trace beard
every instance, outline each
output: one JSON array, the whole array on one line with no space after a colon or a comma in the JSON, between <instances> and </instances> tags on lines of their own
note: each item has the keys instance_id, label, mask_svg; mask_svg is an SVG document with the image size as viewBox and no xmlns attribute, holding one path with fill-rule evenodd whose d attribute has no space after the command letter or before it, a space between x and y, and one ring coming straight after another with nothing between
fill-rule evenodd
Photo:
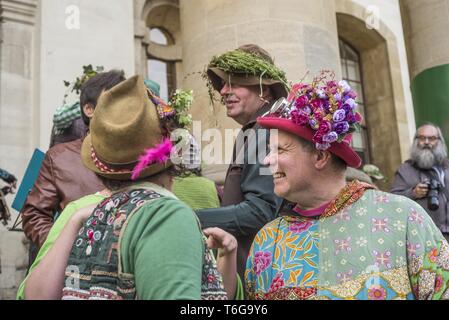
<instances>
[{"instance_id":1,"label":"beard","mask_svg":"<svg viewBox=\"0 0 449 320\"><path fill-rule=\"evenodd\" d=\"M418 168L427 170L432 168L434 166L439 166L443 165L446 157L446 153L444 149L441 145L441 143L439 143L433 148L425 146L424 147L420 147L416 144L413 145L411 155L411 159Z\"/></svg>"}]
</instances>

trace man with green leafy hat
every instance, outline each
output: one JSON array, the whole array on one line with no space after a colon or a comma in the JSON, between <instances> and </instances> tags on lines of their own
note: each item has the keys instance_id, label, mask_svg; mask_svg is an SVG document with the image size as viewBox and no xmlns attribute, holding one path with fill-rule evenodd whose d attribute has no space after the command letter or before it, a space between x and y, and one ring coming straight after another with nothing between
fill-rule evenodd
<instances>
[{"instance_id":1,"label":"man with green leafy hat","mask_svg":"<svg viewBox=\"0 0 449 320\"><path fill-rule=\"evenodd\" d=\"M268 149L269 132L256 124L256 118L267 112L275 101L281 97L286 97L288 93L285 73L276 66L267 51L254 44L242 45L237 49L212 58L205 74L208 81L209 92L212 99L214 90L219 93L226 108L227 115L243 126L233 147L233 157L227 172L224 187L224 194L221 208L201 210L197 212L203 227L219 227L233 234L238 240L238 254L237 267L239 274L243 278L246 260L251 243L258 230L274 218L281 201L273 192L273 178L267 169L261 162L264 158L257 153L266 153Z\"/></svg>"}]
</instances>

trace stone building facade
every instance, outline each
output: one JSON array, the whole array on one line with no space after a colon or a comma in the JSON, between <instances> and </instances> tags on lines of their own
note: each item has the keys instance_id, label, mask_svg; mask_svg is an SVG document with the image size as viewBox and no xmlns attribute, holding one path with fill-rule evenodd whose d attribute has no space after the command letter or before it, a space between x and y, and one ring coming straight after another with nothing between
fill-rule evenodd
<instances>
[{"instance_id":1,"label":"stone building facade","mask_svg":"<svg viewBox=\"0 0 449 320\"><path fill-rule=\"evenodd\" d=\"M177 87L194 90L195 100L192 110L194 120L201 120L201 131L212 129L226 137L225 129L237 128L237 124L226 117L225 108L219 105L210 106L206 85L199 74L212 56L246 43L256 43L270 52L279 66L285 70L290 81L309 79L322 69L333 69L337 76L347 79L360 93L360 102L365 121L363 129L354 142L365 161L377 165L390 181L400 163L407 159L415 128L415 114L418 121L431 120L442 125L448 133L447 90L440 94L431 117L425 120L428 109L421 103L430 96L425 85L429 79L443 79L449 63L449 34L440 30L447 30L449 0L276 0L98 0L94 1L72 0L0 0L0 166L15 174L21 179L34 148L38 147L45 151L48 147L53 111L61 104L66 90L62 80L71 80L78 76L83 65L103 66L107 69L123 68L128 76L138 73L160 82L165 95ZM0 225L0 299L12 298L18 282L24 275L27 262L26 243L21 234L9 232ZM217 181L223 180L226 165L214 165L207 168L207 173ZM223 157L230 154L231 143L223 146ZM209 142L204 136L203 146ZM410 86L413 90L414 108ZM388 181L382 186L388 189Z\"/></svg>"}]
</instances>

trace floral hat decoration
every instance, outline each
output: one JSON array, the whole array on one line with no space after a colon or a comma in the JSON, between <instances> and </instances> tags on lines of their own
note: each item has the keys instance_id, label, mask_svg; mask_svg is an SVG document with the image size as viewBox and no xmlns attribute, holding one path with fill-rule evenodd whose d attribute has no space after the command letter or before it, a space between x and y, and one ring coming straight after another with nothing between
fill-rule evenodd
<instances>
[{"instance_id":1,"label":"floral hat decoration","mask_svg":"<svg viewBox=\"0 0 449 320\"><path fill-rule=\"evenodd\" d=\"M330 71L321 71L320 75L313 80L311 84L301 82L293 85L287 99L279 99L273 106L269 113L258 119L259 124L268 128L286 130L314 143L317 150L328 150L341 158L351 167L360 167L361 159L350 146L353 132L359 129L363 117L356 111L357 105L356 100L357 94L346 81L334 81L335 75Z\"/></svg>"},{"instance_id":2,"label":"floral hat decoration","mask_svg":"<svg viewBox=\"0 0 449 320\"><path fill-rule=\"evenodd\" d=\"M158 163L161 164L165 163L173 156L176 150L175 146L181 141L176 141L173 143L168 137L173 130L180 129L186 129L192 122L192 116L188 112L194 100L192 90L187 90L177 89L170 98L168 103L158 96L152 90L147 88L150 101L156 106L157 113L160 121L165 124L166 129L164 133L165 137L162 142L153 147L146 149L144 153L139 156L138 162L134 168L131 178L132 180L136 180L146 168L152 164Z\"/></svg>"}]
</instances>

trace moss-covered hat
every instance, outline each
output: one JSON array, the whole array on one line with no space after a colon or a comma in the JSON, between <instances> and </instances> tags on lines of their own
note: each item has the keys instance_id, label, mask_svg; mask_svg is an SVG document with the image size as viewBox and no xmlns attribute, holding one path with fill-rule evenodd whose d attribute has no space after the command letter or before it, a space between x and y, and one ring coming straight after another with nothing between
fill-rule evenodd
<instances>
[{"instance_id":1,"label":"moss-covered hat","mask_svg":"<svg viewBox=\"0 0 449 320\"><path fill-rule=\"evenodd\" d=\"M251 44L239 47L238 49L227 52L219 56L214 56L210 62L207 69L207 76L213 89L220 92L224 82L228 82L232 85L233 84L245 86L260 85L265 85L270 86L275 100L288 95L289 90L284 70L280 70L274 63L272 59L265 50L256 45Z\"/></svg>"}]
</instances>

